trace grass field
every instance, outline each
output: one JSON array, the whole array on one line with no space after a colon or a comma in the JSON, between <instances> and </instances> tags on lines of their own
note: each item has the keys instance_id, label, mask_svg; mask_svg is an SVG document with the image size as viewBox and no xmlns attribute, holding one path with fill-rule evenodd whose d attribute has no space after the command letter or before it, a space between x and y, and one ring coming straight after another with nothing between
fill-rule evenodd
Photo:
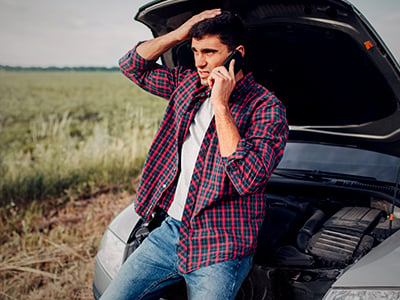
<instances>
[{"instance_id":1,"label":"grass field","mask_svg":"<svg viewBox=\"0 0 400 300\"><path fill-rule=\"evenodd\" d=\"M165 101L143 92L117 72L62 72L56 73L0 72L0 274L0 299L92 299L91 289L94 259L101 237L107 225L115 215L132 201L136 183L146 152L161 119L165 106Z\"/></svg>"},{"instance_id":2,"label":"grass field","mask_svg":"<svg viewBox=\"0 0 400 300\"><path fill-rule=\"evenodd\" d=\"M102 72L14 73L2 72L0 78L0 204L21 203L28 203L32 200L72 194L90 193L95 189L113 186L127 186L131 178L138 175L148 146L160 121L165 104L163 100L150 96L139 89L117 72Z\"/></svg>"}]
</instances>

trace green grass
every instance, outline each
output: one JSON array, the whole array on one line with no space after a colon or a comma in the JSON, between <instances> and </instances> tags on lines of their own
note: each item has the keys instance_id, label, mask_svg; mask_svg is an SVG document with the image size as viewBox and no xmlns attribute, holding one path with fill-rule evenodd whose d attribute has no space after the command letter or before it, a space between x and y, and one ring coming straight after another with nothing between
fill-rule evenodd
<instances>
[{"instance_id":1,"label":"green grass","mask_svg":"<svg viewBox=\"0 0 400 300\"><path fill-rule=\"evenodd\" d=\"M153 138L165 108L165 101L142 91L118 72L0 72L0 204L26 204L32 201L74 195L80 195L108 187L129 188L133 179L139 175L149 145Z\"/></svg>"}]
</instances>

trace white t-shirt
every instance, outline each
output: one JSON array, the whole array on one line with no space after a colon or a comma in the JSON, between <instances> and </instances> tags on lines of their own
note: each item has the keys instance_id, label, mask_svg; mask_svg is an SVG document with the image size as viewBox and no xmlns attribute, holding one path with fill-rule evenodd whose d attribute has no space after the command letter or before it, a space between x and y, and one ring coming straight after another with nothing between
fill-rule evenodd
<instances>
[{"instance_id":1,"label":"white t-shirt","mask_svg":"<svg viewBox=\"0 0 400 300\"><path fill-rule=\"evenodd\" d=\"M168 211L168 215L178 220L182 219L183 212L185 205L191 179L194 168L200 149L203 140L206 132L214 115L212 104L209 97L201 106L195 116L193 121L189 127L189 131L183 144L180 158L181 164L181 170L179 176L176 190L173 201Z\"/></svg>"}]
</instances>

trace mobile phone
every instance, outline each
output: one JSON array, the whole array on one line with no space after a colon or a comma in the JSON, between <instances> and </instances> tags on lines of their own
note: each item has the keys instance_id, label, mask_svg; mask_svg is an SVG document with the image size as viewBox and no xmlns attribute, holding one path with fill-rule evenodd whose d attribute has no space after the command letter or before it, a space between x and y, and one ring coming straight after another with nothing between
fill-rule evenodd
<instances>
[{"instance_id":1,"label":"mobile phone","mask_svg":"<svg viewBox=\"0 0 400 300\"><path fill-rule=\"evenodd\" d=\"M229 66L232 59L236 60L235 61L234 66L234 72L236 75L238 71L242 68L243 62L243 58L241 54L238 50L234 50L228 57L223 64L224 67L228 70L229 70Z\"/></svg>"}]
</instances>

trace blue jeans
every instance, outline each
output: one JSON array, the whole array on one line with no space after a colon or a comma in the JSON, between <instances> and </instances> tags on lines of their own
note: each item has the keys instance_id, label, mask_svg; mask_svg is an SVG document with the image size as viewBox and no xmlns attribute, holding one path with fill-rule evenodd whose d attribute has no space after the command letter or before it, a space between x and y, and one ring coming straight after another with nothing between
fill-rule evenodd
<instances>
[{"instance_id":1,"label":"blue jeans","mask_svg":"<svg viewBox=\"0 0 400 300\"><path fill-rule=\"evenodd\" d=\"M225 300L234 299L241 285L251 268L253 256L246 256L239 259L226 261L198 269L187 274L180 272L177 266L177 257L176 248L178 243L180 222L168 216L165 221L147 237L140 247L132 254L122 266L120 270L101 298L102 300L133 299L157 299L162 289L170 285L179 281L184 280L186 284L188 297L191 300Z\"/></svg>"}]
</instances>

